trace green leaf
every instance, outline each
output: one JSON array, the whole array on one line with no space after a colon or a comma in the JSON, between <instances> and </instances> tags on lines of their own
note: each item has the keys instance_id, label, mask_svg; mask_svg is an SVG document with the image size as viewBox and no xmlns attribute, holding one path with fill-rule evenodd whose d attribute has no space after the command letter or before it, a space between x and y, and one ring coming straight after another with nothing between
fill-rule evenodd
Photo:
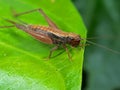
<instances>
[{"instance_id":1,"label":"green leaf","mask_svg":"<svg viewBox=\"0 0 120 90\"><path fill-rule=\"evenodd\" d=\"M15 28L7 28L5 29L1 28L0 31L0 90L4 90L8 89L13 90L78 90L81 88L82 68L83 60L83 56L84 50L78 48L70 50L70 52L72 56L72 62L70 62L69 57L68 59L67 54L64 49L56 50L53 55L57 57L51 58L49 61L43 59L48 56L50 49L55 45L50 45L44 44L38 41L23 31ZM73 5L70 0L41 0L37 1L33 0L23 0L25 1L19 0L0 0L0 9L1 15L0 22L1 20L0 26L8 25L12 25L9 23L4 21L2 18L7 18L11 20L18 21L12 17L11 9L12 10L14 10L18 12L22 12L38 8L42 8L46 13L63 31L72 32L79 34L80 36L85 38L86 32L85 26L84 25L80 16ZM26 15L20 16L19 19L29 24L34 24L47 25L47 23L43 17L38 13L40 12L36 12ZM58 55L63 50L62 54Z\"/></svg>"}]
</instances>

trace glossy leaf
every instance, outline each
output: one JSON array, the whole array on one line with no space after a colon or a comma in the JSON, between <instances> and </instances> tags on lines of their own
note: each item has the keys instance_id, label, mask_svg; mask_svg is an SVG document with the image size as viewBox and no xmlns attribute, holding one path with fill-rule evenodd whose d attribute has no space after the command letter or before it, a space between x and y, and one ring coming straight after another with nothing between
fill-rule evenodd
<instances>
[{"instance_id":1,"label":"glossy leaf","mask_svg":"<svg viewBox=\"0 0 120 90\"><path fill-rule=\"evenodd\" d=\"M83 58L83 54L84 50L82 49L76 48L70 49L70 52L72 56L72 62L68 59L67 54L64 49L60 49L55 51L53 55L54 57L49 60L45 60L45 59L49 54L50 49L55 45L50 45L44 44L38 41L23 31L15 28L1 28L0 31L0 89L3 90L7 89L14 90L67 90L79 90L81 86L81 79ZM37 1L33 0L23 0L25 1L19 0L0 0L0 9L1 15L0 22L0 26L8 25L12 25L2 19L5 18L19 22L17 19L13 18L12 15L12 11L21 12L22 12L38 8L42 8L46 13L59 27L61 29L64 31L77 33L81 35L81 37L85 37L86 31L85 27L79 14L75 8L70 0L41 0ZM47 25L47 23L43 17L38 13L40 12L35 12L30 14L21 16L18 19L23 21L29 24L32 24ZM62 53L59 55L57 54Z\"/></svg>"}]
</instances>

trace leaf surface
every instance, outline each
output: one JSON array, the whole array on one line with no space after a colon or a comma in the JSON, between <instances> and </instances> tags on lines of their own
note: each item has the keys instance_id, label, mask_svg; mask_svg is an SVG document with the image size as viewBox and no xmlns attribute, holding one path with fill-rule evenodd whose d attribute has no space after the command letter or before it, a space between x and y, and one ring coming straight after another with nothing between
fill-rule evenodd
<instances>
[{"instance_id":1,"label":"leaf surface","mask_svg":"<svg viewBox=\"0 0 120 90\"><path fill-rule=\"evenodd\" d=\"M49 61L43 59L48 56L50 49L55 45L50 45L44 44L38 41L23 31L15 28L7 28L5 29L1 28L0 31L0 84L0 89L2 90L6 89L15 90L27 90L25 89L32 90L79 90L81 87L82 70L83 56L84 51L83 49L81 50L77 48L75 49L70 49L70 52L72 56L72 62L68 59L67 54L64 49L56 50L53 55L55 57L50 59ZM17 12L22 12L38 8L42 8L46 13L59 27L61 29L64 31L77 33L81 35L81 37L85 37L86 31L85 27L80 16L73 5L70 0L41 0L37 1L33 0L23 0L25 1L19 0L0 0L0 8L1 16L0 21L0 26L8 25L12 25L9 23L4 21L2 18L5 18L19 22L14 17L13 19L11 11L14 10ZM25 23L32 24L47 25L47 23L40 13L39 12L35 12L30 14L24 15L19 17L19 20L21 20L25 22ZM57 54L62 53L59 55Z\"/></svg>"}]
</instances>

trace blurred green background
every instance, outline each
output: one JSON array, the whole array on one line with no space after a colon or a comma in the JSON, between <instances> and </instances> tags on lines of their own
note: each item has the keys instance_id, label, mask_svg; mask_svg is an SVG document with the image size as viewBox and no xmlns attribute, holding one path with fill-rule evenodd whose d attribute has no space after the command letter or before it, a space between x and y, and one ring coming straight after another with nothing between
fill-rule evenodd
<instances>
[{"instance_id":1,"label":"blurred green background","mask_svg":"<svg viewBox=\"0 0 120 90\"><path fill-rule=\"evenodd\" d=\"M120 0L73 0L73 2L79 11L82 16L88 31L88 37L92 37L97 36L102 38L100 38L101 39L91 40L99 44L101 44L107 47L111 48L115 50L120 51L120 10ZM113 53L104 49L91 45L86 47L84 64L83 81L82 90L120 90L120 55L118 54ZM102 37L105 36L103 39Z\"/></svg>"}]
</instances>

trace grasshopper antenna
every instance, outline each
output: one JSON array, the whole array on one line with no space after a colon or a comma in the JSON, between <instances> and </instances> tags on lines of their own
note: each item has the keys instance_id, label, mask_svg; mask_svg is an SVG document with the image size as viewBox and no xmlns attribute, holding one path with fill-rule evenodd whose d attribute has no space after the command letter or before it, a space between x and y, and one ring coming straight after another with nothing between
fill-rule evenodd
<instances>
[{"instance_id":1,"label":"grasshopper antenna","mask_svg":"<svg viewBox=\"0 0 120 90\"><path fill-rule=\"evenodd\" d=\"M104 46L91 41L87 40L85 41L87 42L94 45L105 49L109 51L120 55L120 52L112 49Z\"/></svg>"}]
</instances>

